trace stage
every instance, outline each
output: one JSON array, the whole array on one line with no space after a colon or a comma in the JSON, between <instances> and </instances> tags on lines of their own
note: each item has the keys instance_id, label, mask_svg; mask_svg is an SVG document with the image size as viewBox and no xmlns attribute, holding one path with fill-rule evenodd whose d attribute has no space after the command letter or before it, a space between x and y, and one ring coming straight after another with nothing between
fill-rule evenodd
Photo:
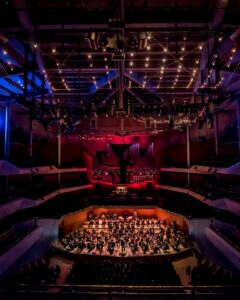
<instances>
[{"instance_id":1,"label":"stage","mask_svg":"<svg viewBox=\"0 0 240 300\"><path fill-rule=\"evenodd\" d=\"M75 257L103 257L141 258L148 257L168 257L175 256L179 257L191 248L188 239L188 222L186 218L178 214L155 207L144 208L142 207L128 207L124 206L118 207L95 207L95 206L64 216L59 223L59 239L53 243L54 249L65 255Z\"/></svg>"}]
</instances>

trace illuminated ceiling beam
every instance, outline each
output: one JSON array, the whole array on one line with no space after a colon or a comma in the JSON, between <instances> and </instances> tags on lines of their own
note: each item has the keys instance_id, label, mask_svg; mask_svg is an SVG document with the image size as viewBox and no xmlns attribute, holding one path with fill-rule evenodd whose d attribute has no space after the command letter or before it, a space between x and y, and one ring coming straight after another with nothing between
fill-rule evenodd
<instances>
[{"instance_id":1,"label":"illuminated ceiling beam","mask_svg":"<svg viewBox=\"0 0 240 300\"><path fill-rule=\"evenodd\" d=\"M9 96L12 95L12 96L15 95L12 91L8 89L4 86L0 85L0 92L1 90L9 94Z\"/></svg>"},{"instance_id":2,"label":"illuminated ceiling beam","mask_svg":"<svg viewBox=\"0 0 240 300\"><path fill-rule=\"evenodd\" d=\"M27 5L26 0L13 0L13 5L16 11L20 22L23 28L30 33L30 37L33 33L33 31L35 27L32 26L27 8ZM44 64L42 54L39 48L34 48L34 44L30 45L32 49L32 53L35 53L36 55L35 60L36 58L36 62L41 72L44 73L45 67L44 69ZM51 95L52 93L52 91L48 80L46 78L45 82L47 83L48 87L48 91Z\"/></svg>"},{"instance_id":3,"label":"illuminated ceiling beam","mask_svg":"<svg viewBox=\"0 0 240 300\"><path fill-rule=\"evenodd\" d=\"M115 89L111 92L111 93L98 104L97 107L99 107L106 104L107 101L110 100L112 96L113 96L119 91L119 87Z\"/></svg>"},{"instance_id":4,"label":"illuminated ceiling beam","mask_svg":"<svg viewBox=\"0 0 240 300\"><path fill-rule=\"evenodd\" d=\"M141 78L142 80L142 76L139 76L139 73L137 77L135 72L135 75L127 73L126 71L124 74L125 78L126 77L132 81L138 84L140 89L141 86L142 84ZM147 86L146 85L144 89L155 96L160 99L157 94L156 91L156 89L152 87ZM154 99L154 102L158 103L159 102Z\"/></svg>"},{"instance_id":5,"label":"illuminated ceiling beam","mask_svg":"<svg viewBox=\"0 0 240 300\"><path fill-rule=\"evenodd\" d=\"M110 83L110 84L118 77L118 73L115 71L111 71L113 70L109 71L109 75L100 76L102 77L96 79L97 84L98 88L96 88L94 84L91 84L89 90L89 94L91 94L91 95L97 92L98 90L103 88ZM92 71L92 75L96 74L94 73L96 72ZM106 69L104 69L105 71L106 73Z\"/></svg>"},{"instance_id":6,"label":"illuminated ceiling beam","mask_svg":"<svg viewBox=\"0 0 240 300\"><path fill-rule=\"evenodd\" d=\"M160 23L152 23L148 22L150 23L125 23L124 27L126 31L127 30L147 30L151 29L157 31L162 31L162 30L166 31L166 29L171 29L175 31L177 30L184 29L191 29L200 30L207 29L206 24L207 23L195 22L179 22L177 23L178 25L176 29L176 22ZM100 31L109 31L109 24L107 23L100 23L98 24L91 24L91 26L88 25L90 24L39 24L34 26L35 30L35 31L42 30L70 30L95 31L93 30Z\"/></svg>"},{"instance_id":7,"label":"illuminated ceiling beam","mask_svg":"<svg viewBox=\"0 0 240 300\"><path fill-rule=\"evenodd\" d=\"M217 0L214 13L213 20L209 25L209 29L212 30L216 30L220 28L223 22L227 7L229 3L229 0ZM207 49L208 46L208 52L211 54L214 48L215 42L214 44L214 39L210 39L204 44L201 57L200 64L200 69L201 71L206 70L208 64L211 57L206 57ZM194 95L198 90L201 84L201 72L199 72L198 76L195 82L194 89Z\"/></svg>"},{"instance_id":8,"label":"illuminated ceiling beam","mask_svg":"<svg viewBox=\"0 0 240 300\"><path fill-rule=\"evenodd\" d=\"M138 96L130 89L126 86L124 86L124 89L136 99L140 104L144 105L147 103L144 101Z\"/></svg>"}]
</instances>

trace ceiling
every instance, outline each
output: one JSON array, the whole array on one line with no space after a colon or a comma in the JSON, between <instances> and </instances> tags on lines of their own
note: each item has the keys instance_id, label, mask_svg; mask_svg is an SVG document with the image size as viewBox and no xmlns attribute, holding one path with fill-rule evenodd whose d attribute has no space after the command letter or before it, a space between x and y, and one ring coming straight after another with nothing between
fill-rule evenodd
<instances>
[{"instance_id":1,"label":"ceiling","mask_svg":"<svg viewBox=\"0 0 240 300\"><path fill-rule=\"evenodd\" d=\"M239 49L240 1L235 0L121 0L117 1L105 0L98 1L84 0L80 1L70 0L5 0L0 2L0 93L1 99L11 98L24 104L32 103L45 107L57 105L65 108L75 116L103 114L114 115L119 112L124 114L167 115L178 113L188 113L201 114L206 104L214 102L217 106L230 97L234 99L238 97L239 63Z\"/></svg>"}]
</instances>

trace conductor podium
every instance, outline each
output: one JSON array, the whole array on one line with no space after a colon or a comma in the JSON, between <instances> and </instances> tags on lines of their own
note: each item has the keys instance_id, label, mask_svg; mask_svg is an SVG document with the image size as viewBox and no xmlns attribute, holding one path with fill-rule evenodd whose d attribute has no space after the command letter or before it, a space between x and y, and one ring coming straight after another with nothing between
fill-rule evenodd
<instances>
[{"instance_id":1,"label":"conductor podium","mask_svg":"<svg viewBox=\"0 0 240 300\"><path fill-rule=\"evenodd\" d=\"M115 195L124 196L128 194L129 193L128 188L127 186L116 186L114 190L113 189L113 194Z\"/></svg>"}]
</instances>

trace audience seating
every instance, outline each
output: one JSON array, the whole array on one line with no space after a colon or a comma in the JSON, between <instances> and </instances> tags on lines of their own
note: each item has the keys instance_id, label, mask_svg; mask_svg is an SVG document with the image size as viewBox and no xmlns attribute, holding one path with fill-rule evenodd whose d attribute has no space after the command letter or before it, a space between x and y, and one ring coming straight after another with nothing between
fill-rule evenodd
<instances>
[{"instance_id":1,"label":"audience seating","mask_svg":"<svg viewBox=\"0 0 240 300\"><path fill-rule=\"evenodd\" d=\"M171 261L167 260L162 262L147 262L140 261L133 263L116 263L106 260L100 262L76 262L73 266L71 271L66 279L66 284L81 284L118 285L181 285L180 280L176 273Z\"/></svg>"},{"instance_id":2,"label":"audience seating","mask_svg":"<svg viewBox=\"0 0 240 300\"><path fill-rule=\"evenodd\" d=\"M61 270L59 266L57 265L54 267L50 267L47 259L44 259L33 262L15 272L9 279L9 281L13 284L54 284L59 276Z\"/></svg>"}]
</instances>

